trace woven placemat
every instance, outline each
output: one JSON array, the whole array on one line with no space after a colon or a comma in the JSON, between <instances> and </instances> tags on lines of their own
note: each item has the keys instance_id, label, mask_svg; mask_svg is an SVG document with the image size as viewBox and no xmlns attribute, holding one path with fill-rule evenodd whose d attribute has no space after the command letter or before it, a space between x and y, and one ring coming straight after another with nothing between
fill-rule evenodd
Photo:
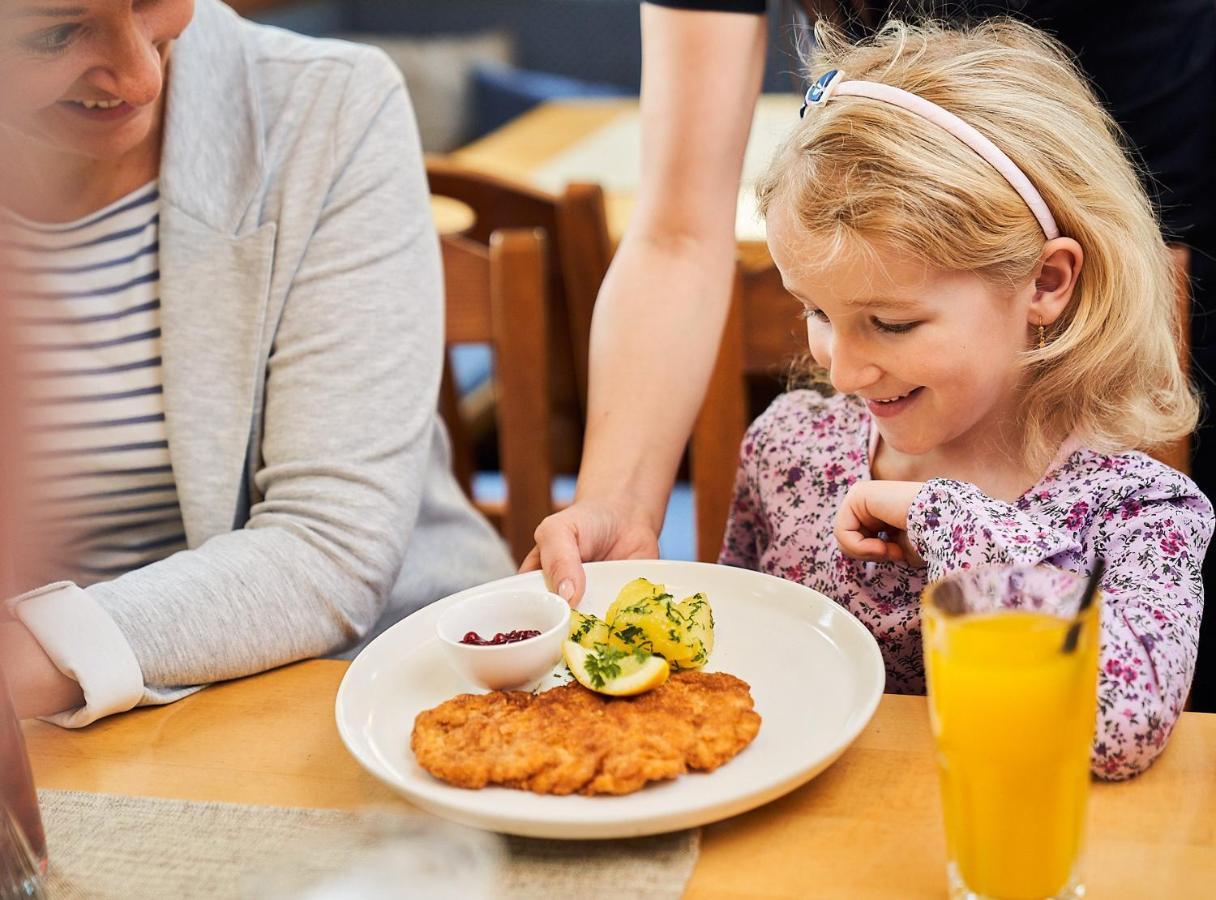
<instances>
[{"instance_id":1,"label":"woven placemat","mask_svg":"<svg viewBox=\"0 0 1216 900\"><path fill-rule=\"evenodd\" d=\"M455 825L404 807L382 807L359 812L195 802L53 790L39 791L51 862L46 889L50 900L129 898L360 898L364 900L402 897L504 900L604 895L661 900L681 898L700 851L697 830L645 838L611 841L556 841L497 836Z\"/></svg>"}]
</instances>

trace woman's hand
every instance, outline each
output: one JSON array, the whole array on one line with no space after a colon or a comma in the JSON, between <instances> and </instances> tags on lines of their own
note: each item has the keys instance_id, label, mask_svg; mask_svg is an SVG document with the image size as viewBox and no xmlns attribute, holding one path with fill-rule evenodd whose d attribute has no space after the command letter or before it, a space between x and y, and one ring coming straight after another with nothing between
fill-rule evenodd
<instances>
[{"instance_id":1,"label":"woman's hand","mask_svg":"<svg viewBox=\"0 0 1216 900\"><path fill-rule=\"evenodd\" d=\"M84 698L80 685L73 679L59 671L30 631L19 621L0 622L0 658L19 719L50 715L83 706Z\"/></svg>"},{"instance_id":2,"label":"woman's hand","mask_svg":"<svg viewBox=\"0 0 1216 900\"><path fill-rule=\"evenodd\" d=\"M907 538L907 520L910 506L922 487L922 482L878 481L863 480L853 483L836 518L835 535L844 554L860 560L901 562L917 566L924 564Z\"/></svg>"},{"instance_id":3,"label":"woman's hand","mask_svg":"<svg viewBox=\"0 0 1216 900\"><path fill-rule=\"evenodd\" d=\"M627 502L584 499L542 521L535 533L536 546L523 561L521 572L543 568L546 584L575 607L582 598L587 582L581 562L610 559L653 559L658 557L658 533L652 519L642 507Z\"/></svg>"}]
</instances>

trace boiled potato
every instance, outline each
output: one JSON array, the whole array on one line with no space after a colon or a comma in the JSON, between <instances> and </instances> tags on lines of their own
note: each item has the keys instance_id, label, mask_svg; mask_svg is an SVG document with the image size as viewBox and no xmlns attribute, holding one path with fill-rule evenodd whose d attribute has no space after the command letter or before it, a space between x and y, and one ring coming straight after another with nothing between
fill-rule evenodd
<instances>
[{"instance_id":1,"label":"boiled potato","mask_svg":"<svg viewBox=\"0 0 1216 900\"><path fill-rule=\"evenodd\" d=\"M610 623L614 621L618 613L625 608L646 600L666 594L665 585L652 583L644 578L638 578L628 583L623 587L605 615L605 621Z\"/></svg>"},{"instance_id":2,"label":"boiled potato","mask_svg":"<svg viewBox=\"0 0 1216 900\"><path fill-rule=\"evenodd\" d=\"M686 621L687 634L690 640L699 640L703 646L705 657L702 664L706 661L713 650L714 638L714 621L711 607L704 593L697 593L680 602L678 606Z\"/></svg>"},{"instance_id":3,"label":"boiled potato","mask_svg":"<svg viewBox=\"0 0 1216 900\"><path fill-rule=\"evenodd\" d=\"M625 585L603 619L573 610L569 639L584 648L591 649L597 644L641 654L655 654L663 656L674 670L699 668L707 662L713 647L713 617L708 599L701 592L676 603L664 586L639 577Z\"/></svg>"},{"instance_id":4,"label":"boiled potato","mask_svg":"<svg viewBox=\"0 0 1216 900\"><path fill-rule=\"evenodd\" d=\"M641 599L622 607L612 620L613 637L633 649L642 648L661 655L674 665L686 655L682 642L684 635L684 618L676 609L669 595Z\"/></svg>"},{"instance_id":5,"label":"boiled potato","mask_svg":"<svg viewBox=\"0 0 1216 900\"><path fill-rule=\"evenodd\" d=\"M613 640L635 649L639 647L664 656L675 669L697 668L707 663L712 647L712 614L707 598L702 594L696 594L677 604L664 586L638 579L625 586L610 610L609 618Z\"/></svg>"}]
</instances>

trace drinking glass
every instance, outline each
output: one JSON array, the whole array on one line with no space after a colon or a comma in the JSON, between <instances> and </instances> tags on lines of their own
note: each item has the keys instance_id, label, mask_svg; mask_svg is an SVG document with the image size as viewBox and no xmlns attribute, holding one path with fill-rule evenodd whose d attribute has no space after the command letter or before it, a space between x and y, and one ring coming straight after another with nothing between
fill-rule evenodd
<instances>
[{"instance_id":1,"label":"drinking glass","mask_svg":"<svg viewBox=\"0 0 1216 900\"><path fill-rule=\"evenodd\" d=\"M3 674L0 669L0 899L42 897L41 876L46 872L47 858L46 844L24 741Z\"/></svg>"},{"instance_id":2,"label":"drinking glass","mask_svg":"<svg viewBox=\"0 0 1216 900\"><path fill-rule=\"evenodd\" d=\"M932 731L936 742L946 831L948 880L952 897L1024 900L1080 897L1083 892L1079 870L1089 779L1089 764L1096 717L1100 601L1079 612L1086 579L1048 566L990 566L958 571L926 587L922 597L924 644Z\"/></svg>"}]
</instances>

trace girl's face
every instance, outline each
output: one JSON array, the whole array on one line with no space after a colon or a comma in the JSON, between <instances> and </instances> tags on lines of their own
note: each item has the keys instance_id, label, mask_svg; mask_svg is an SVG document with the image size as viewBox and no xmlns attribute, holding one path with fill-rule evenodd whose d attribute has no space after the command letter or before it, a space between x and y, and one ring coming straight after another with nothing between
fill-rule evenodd
<instances>
[{"instance_id":1,"label":"girl's face","mask_svg":"<svg viewBox=\"0 0 1216 900\"><path fill-rule=\"evenodd\" d=\"M978 447L977 440L997 436L996 427L1016 410L1020 354L1030 347L1029 305L1035 289L1032 281L1011 296L1000 295L975 274L939 271L903 252L870 245L849 250L830 269L815 266L816 243L783 205L775 204L768 218L769 246L787 289L804 304L810 350L816 362L827 370L835 390L864 398L883 440L900 453L912 455Z\"/></svg>"},{"instance_id":2,"label":"girl's face","mask_svg":"<svg viewBox=\"0 0 1216 900\"><path fill-rule=\"evenodd\" d=\"M152 133L159 120L158 113L171 44L190 23L195 0L2 0L0 7L0 127L8 139L49 151L95 160L116 160L142 144Z\"/></svg>"}]
</instances>

